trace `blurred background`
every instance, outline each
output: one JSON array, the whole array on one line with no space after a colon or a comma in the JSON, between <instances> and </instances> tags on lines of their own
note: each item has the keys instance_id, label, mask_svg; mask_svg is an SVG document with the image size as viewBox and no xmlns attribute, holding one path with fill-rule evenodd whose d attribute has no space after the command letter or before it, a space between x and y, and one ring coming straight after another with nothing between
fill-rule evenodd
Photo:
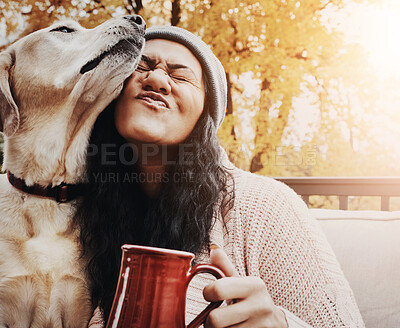
<instances>
[{"instance_id":1,"label":"blurred background","mask_svg":"<svg viewBox=\"0 0 400 328\"><path fill-rule=\"evenodd\" d=\"M270 0L254 1L176 0L172 1L148 0L1 0L0 5L0 50L24 35L62 19L73 18L89 29L112 17L127 14L140 14L146 21L148 26L170 24L185 28L202 37L224 65L228 82L228 104L227 115L219 132L220 141L231 159L238 167L261 175L278 176L400 176L400 148L398 144L400 137L400 0ZM379 199L351 197L348 209L379 208ZM333 208L338 206L336 197L310 197L311 206ZM400 203L398 199L391 202L391 209L400 208Z\"/></svg>"}]
</instances>

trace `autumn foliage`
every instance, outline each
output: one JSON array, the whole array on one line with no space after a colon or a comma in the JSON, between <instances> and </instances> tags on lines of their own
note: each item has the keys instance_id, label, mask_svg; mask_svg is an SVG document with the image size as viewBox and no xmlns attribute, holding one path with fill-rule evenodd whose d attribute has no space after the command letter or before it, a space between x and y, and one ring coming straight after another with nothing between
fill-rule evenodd
<instances>
[{"instance_id":1,"label":"autumn foliage","mask_svg":"<svg viewBox=\"0 0 400 328\"><path fill-rule=\"evenodd\" d=\"M219 133L221 143L227 150L230 158L237 166L260 174L276 176L350 175L370 175L399 174L399 169L387 157L384 145L368 139L368 133L376 105L372 90L376 87L374 77L365 61L365 55L360 47L355 44L344 44L341 34L329 20L329 13L339 10L343 4L343 0L226 0L222 1L208 0L138 1L128 0L3 0L0 4L3 47L17 38L67 17L77 20L84 26L90 28L116 15L139 13L144 17L148 26L159 24L172 24L185 28L200 36L209 45L225 67L229 87L227 115ZM362 113L353 110L355 102ZM387 158L382 165L382 157Z\"/></svg>"}]
</instances>

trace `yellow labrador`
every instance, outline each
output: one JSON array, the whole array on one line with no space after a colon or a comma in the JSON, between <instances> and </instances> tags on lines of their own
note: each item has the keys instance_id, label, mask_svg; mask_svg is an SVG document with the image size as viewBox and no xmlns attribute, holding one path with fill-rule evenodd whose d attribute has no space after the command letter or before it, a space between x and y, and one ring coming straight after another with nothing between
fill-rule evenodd
<instances>
[{"instance_id":1,"label":"yellow labrador","mask_svg":"<svg viewBox=\"0 0 400 328\"><path fill-rule=\"evenodd\" d=\"M98 115L121 91L124 81L135 69L143 48L145 24L139 16L127 16L110 20L93 29L86 29L72 21L58 23L22 38L0 54L0 129L5 135L5 155L3 167L10 175L0 174L0 328L86 327L93 311L90 296L90 287L85 271L86 260L80 256L79 231L71 225L76 200L71 200L76 186L84 181L85 159L90 131Z\"/></svg>"}]
</instances>

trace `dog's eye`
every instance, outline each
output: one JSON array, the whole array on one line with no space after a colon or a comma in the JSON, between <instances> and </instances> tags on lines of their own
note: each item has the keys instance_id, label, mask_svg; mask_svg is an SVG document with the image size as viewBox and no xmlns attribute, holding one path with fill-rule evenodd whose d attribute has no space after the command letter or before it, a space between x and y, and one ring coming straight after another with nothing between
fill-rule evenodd
<instances>
[{"instance_id":1,"label":"dog's eye","mask_svg":"<svg viewBox=\"0 0 400 328\"><path fill-rule=\"evenodd\" d=\"M51 32L56 32L56 31L64 33L71 33L75 31L75 30L66 26L61 26L56 28L55 28L50 31Z\"/></svg>"}]
</instances>

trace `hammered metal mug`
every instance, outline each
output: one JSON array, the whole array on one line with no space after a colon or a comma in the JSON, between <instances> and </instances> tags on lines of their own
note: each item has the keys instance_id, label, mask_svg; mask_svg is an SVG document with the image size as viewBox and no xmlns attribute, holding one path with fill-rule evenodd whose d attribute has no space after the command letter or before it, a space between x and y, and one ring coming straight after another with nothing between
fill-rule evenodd
<instances>
[{"instance_id":1,"label":"hammered metal mug","mask_svg":"<svg viewBox=\"0 0 400 328\"><path fill-rule=\"evenodd\" d=\"M185 323L186 294L189 283L197 273L210 273L218 279L224 277L223 272L215 266L207 264L201 264L191 267L191 263L194 257L193 253L160 248L131 245L123 245L120 275L109 319L106 328L197 328L204 322L209 312L223 303L215 302L209 304L187 327Z\"/></svg>"}]
</instances>

